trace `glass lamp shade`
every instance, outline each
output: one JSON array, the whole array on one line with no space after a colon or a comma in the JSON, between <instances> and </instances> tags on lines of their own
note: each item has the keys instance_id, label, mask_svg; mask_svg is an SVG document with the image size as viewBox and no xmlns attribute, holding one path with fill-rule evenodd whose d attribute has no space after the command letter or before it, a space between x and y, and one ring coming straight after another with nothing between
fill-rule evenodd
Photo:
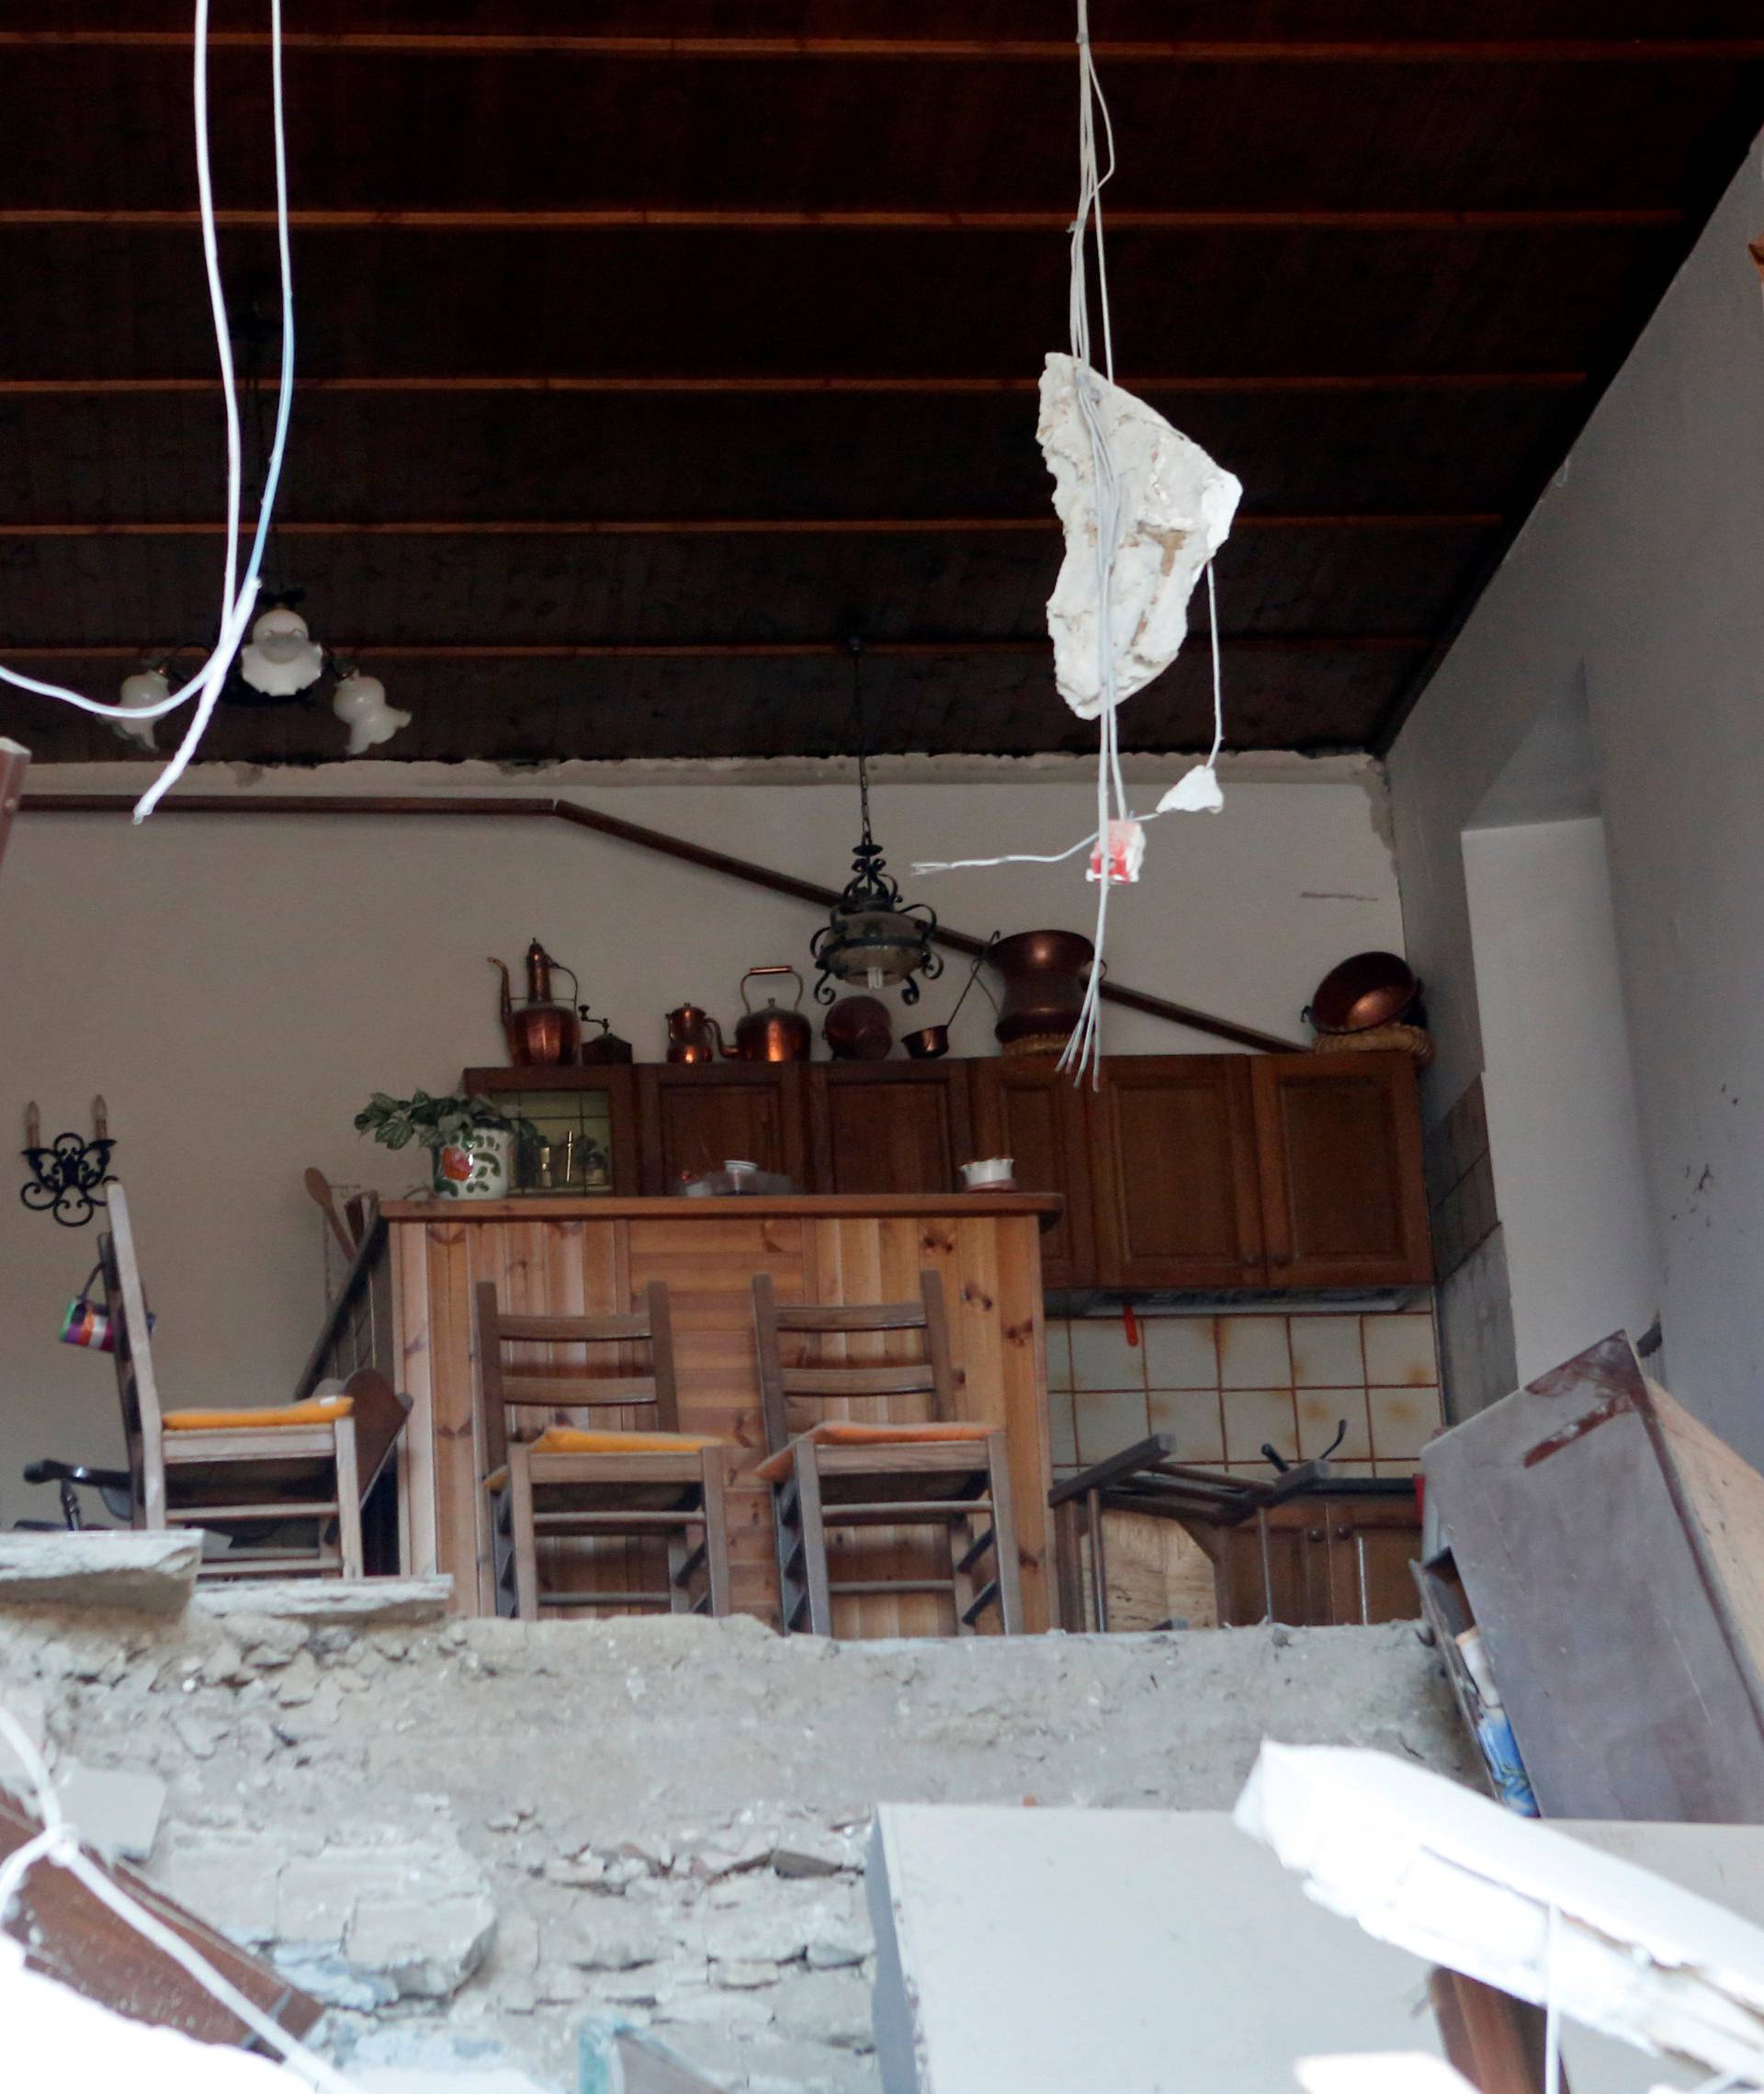
<instances>
[{"instance_id":1,"label":"glass lamp shade","mask_svg":"<svg viewBox=\"0 0 1764 2094\"><path fill-rule=\"evenodd\" d=\"M837 909L814 944L814 956L824 976L847 983L861 983L872 990L900 985L905 1002L917 1001L916 975L933 976L942 969L929 944L931 926L911 912L881 909Z\"/></svg>"},{"instance_id":2,"label":"glass lamp shade","mask_svg":"<svg viewBox=\"0 0 1764 2094\"><path fill-rule=\"evenodd\" d=\"M239 667L243 682L267 696L293 696L316 682L323 671L323 650L310 639L308 625L297 612L284 606L268 609L254 624L251 641L242 650Z\"/></svg>"},{"instance_id":3,"label":"glass lamp shade","mask_svg":"<svg viewBox=\"0 0 1764 2094\"><path fill-rule=\"evenodd\" d=\"M162 703L170 694L169 679L162 670L141 669L124 678L119 691L118 704L132 710L143 710ZM150 752L155 749L154 723L150 718L134 721L112 720L113 730L119 739L136 743Z\"/></svg>"},{"instance_id":4,"label":"glass lamp shade","mask_svg":"<svg viewBox=\"0 0 1764 2094\"><path fill-rule=\"evenodd\" d=\"M348 754L359 756L374 746L388 741L412 721L412 713L388 706L385 688L379 679L356 670L338 681L333 696L333 711L350 730Z\"/></svg>"}]
</instances>

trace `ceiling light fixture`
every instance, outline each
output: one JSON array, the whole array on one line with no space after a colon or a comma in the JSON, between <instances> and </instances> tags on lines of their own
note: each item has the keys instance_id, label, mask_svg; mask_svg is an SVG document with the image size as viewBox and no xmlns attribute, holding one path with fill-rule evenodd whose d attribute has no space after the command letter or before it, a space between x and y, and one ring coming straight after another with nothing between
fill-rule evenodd
<instances>
[{"instance_id":1,"label":"ceiling light fixture","mask_svg":"<svg viewBox=\"0 0 1764 2094\"><path fill-rule=\"evenodd\" d=\"M862 641L854 636L851 640L854 719L857 749L862 834L853 855L854 876L810 944L810 953L820 973L815 988L816 1001L831 1004L837 994L835 984L862 984L871 990L899 985L903 1002L910 1005L919 1000L917 976L934 980L943 971L943 959L931 944L937 919L927 904L905 904L871 831L866 741L861 701Z\"/></svg>"}]
</instances>

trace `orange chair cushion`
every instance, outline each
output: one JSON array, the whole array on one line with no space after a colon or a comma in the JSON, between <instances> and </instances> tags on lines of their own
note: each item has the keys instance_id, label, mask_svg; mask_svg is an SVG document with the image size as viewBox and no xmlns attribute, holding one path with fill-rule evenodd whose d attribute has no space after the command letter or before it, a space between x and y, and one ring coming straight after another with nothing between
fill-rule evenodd
<instances>
[{"instance_id":1,"label":"orange chair cushion","mask_svg":"<svg viewBox=\"0 0 1764 2094\"><path fill-rule=\"evenodd\" d=\"M247 1429L291 1428L333 1423L353 1415L353 1399L347 1396L307 1399L291 1405L261 1409L179 1410L164 1413L161 1421L164 1431L176 1432Z\"/></svg>"},{"instance_id":2,"label":"orange chair cushion","mask_svg":"<svg viewBox=\"0 0 1764 2094\"><path fill-rule=\"evenodd\" d=\"M722 1446L728 1443L717 1436L584 1429L553 1426L527 1445L534 1454L687 1454ZM493 1493L501 1490L506 1485L508 1471L503 1466L486 1478L485 1488Z\"/></svg>"},{"instance_id":3,"label":"orange chair cushion","mask_svg":"<svg viewBox=\"0 0 1764 2094\"><path fill-rule=\"evenodd\" d=\"M755 1474L770 1483L783 1482L794 1468L796 1447L806 1440L831 1446L879 1446L982 1441L1001 1428L965 1421L889 1425L862 1423L846 1421L828 1421L819 1423L756 1467Z\"/></svg>"}]
</instances>

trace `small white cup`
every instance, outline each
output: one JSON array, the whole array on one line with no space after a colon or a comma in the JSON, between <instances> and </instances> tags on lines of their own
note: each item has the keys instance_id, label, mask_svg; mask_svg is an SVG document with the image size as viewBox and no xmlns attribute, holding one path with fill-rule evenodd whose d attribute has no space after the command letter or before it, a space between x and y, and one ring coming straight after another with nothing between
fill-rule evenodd
<instances>
[{"instance_id":1,"label":"small white cup","mask_svg":"<svg viewBox=\"0 0 1764 2094\"><path fill-rule=\"evenodd\" d=\"M960 1167L960 1173L965 1189L976 1190L1011 1181L1013 1175L1013 1158L993 1158L967 1162Z\"/></svg>"}]
</instances>

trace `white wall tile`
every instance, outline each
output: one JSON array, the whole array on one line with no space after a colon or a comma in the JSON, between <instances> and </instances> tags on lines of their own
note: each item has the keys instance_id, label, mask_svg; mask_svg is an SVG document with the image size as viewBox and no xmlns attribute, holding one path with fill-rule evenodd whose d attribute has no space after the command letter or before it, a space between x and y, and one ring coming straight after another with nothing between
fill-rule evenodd
<instances>
[{"instance_id":1,"label":"white wall tile","mask_svg":"<svg viewBox=\"0 0 1764 2094\"><path fill-rule=\"evenodd\" d=\"M1146 1356L1148 1383L1152 1390L1214 1390L1220 1385L1216 1318L1196 1316L1150 1319L1140 1325Z\"/></svg>"},{"instance_id":2,"label":"white wall tile","mask_svg":"<svg viewBox=\"0 0 1764 2094\"><path fill-rule=\"evenodd\" d=\"M1294 1377L1295 1387L1363 1388L1367 1383L1361 1337L1361 1319L1357 1316L1295 1315L1289 1320Z\"/></svg>"},{"instance_id":3,"label":"white wall tile","mask_svg":"<svg viewBox=\"0 0 1764 2094\"><path fill-rule=\"evenodd\" d=\"M1047 1377L1049 1388L1069 1390L1072 1386L1072 1371L1069 1324L1066 1319L1049 1319L1045 1325L1047 1357Z\"/></svg>"},{"instance_id":4,"label":"white wall tile","mask_svg":"<svg viewBox=\"0 0 1764 2094\"><path fill-rule=\"evenodd\" d=\"M1261 1444L1268 1442L1285 1458L1297 1459L1296 1419L1291 1389L1229 1389L1223 1398L1227 1456L1234 1462L1250 1463L1259 1460Z\"/></svg>"},{"instance_id":5,"label":"white wall tile","mask_svg":"<svg viewBox=\"0 0 1764 2094\"><path fill-rule=\"evenodd\" d=\"M1292 1387L1292 1366L1286 1317L1274 1315L1226 1316L1219 1319L1218 1335L1221 1383L1225 1388L1256 1390Z\"/></svg>"},{"instance_id":6,"label":"white wall tile","mask_svg":"<svg viewBox=\"0 0 1764 2094\"><path fill-rule=\"evenodd\" d=\"M1441 1418L1438 1390L1431 1388L1408 1387L1388 1388L1374 1387L1368 1392L1374 1458L1382 1464L1387 1460L1416 1461L1430 1438L1440 1429Z\"/></svg>"},{"instance_id":7,"label":"white wall tile","mask_svg":"<svg viewBox=\"0 0 1764 2094\"><path fill-rule=\"evenodd\" d=\"M1079 1390L1146 1389L1144 1346L1129 1344L1120 1318L1074 1319L1070 1327L1074 1387Z\"/></svg>"},{"instance_id":8,"label":"white wall tile","mask_svg":"<svg viewBox=\"0 0 1764 2094\"><path fill-rule=\"evenodd\" d=\"M1323 1454L1334 1437L1340 1424L1345 1421L1348 1430L1340 1447L1331 1458L1332 1465L1348 1460L1369 1460L1372 1456L1366 1393L1363 1388L1329 1390L1302 1389L1297 1392L1298 1451L1301 1457L1308 1460Z\"/></svg>"},{"instance_id":9,"label":"white wall tile","mask_svg":"<svg viewBox=\"0 0 1764 2094\"><path fill-rule=\"evenodd\" d=\"M1367 1386L1386 1388L1437 1386L1439 1378L1431 1319L1400 1314L1367 1315L1363 1319Z\"/></svg>"},{"instance_id":10,"label":"white wall tile","mask_svg":"<svg viewBox=\"0 0 1764 2094\"><path fill-rule=\"evenodd\" d=\"M1086 1466L1108 1457L1148 1435L1148 1402L1143 1392L1117 1391L1080 1391L1074 1398L1076 1433L1080 1463Z\"/></svg>"},{"instance_id":11,"label":"white wall tile","mask_svg":"<svg viewBox=\"0 0 1764 2094\"><path fill-rule=\"evenodd\" d=\"M1051 1461L1056 1466L1070 1466L1078 1462L1072 1396L1067 1391L1050 1390L1048 1398Z\"/></svg>"},{"instance_id":12,"label":"white wall tile","mask_svg":"<svg viewBox=\"0 0 1764 2094\"><path fill-rule=\"evenodd\" d=\"M1175 1459L1204 1465L1218 1465L1225 1459L1224 1431L1218 1392L1210 1390L1153 1391L1148 1399L1149 1421L1152 1432L1171 1434L1176 1439Z\"/></svg>"}]
</instances>

